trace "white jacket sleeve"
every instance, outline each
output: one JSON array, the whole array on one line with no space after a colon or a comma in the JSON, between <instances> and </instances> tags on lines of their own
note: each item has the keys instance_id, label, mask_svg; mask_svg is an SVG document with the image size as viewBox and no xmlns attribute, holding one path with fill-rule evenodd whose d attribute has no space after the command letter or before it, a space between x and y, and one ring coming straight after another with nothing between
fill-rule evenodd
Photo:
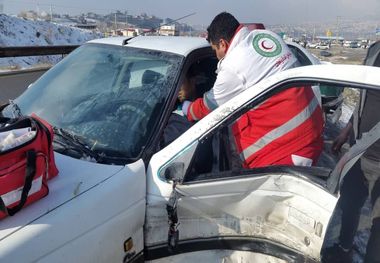
<instances>
[{"instance_id":1,"label":"white jacket sleeve","mask_svg":"<svg viewBox=\"0 0 380 263\"><path fill-rule=\"evenodd\" d=\"M217 78L214 84L213 88L204 94L204 102L209 109L213 110L219 106L226 102L241 92L245 87L245 82L242 76L240 76L230 69L223 67L218 74Z\"/></svg>"}]
</instances>

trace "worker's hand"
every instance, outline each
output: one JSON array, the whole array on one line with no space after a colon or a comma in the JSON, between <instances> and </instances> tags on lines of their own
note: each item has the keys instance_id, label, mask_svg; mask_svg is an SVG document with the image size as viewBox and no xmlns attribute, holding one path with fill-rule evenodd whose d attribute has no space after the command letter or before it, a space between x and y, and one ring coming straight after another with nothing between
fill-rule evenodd
<instances>
[{"instance_id":1,"label":"worker's hand","mask_svg":"<svg viewBox=\"0 0 380 263\"><path fill-rule=\"evenodd\" d=\"M341 134L339 134L335 139L332 144L331 149L332 153L336 155L340 153L342 145L346 142L348 138L345 136Z\"/></svg>"},{"instance_id":2,"label":"worker's hand","mask_svg":"<svg viewBox=\"0 0 380 263\"><path fill-rule=\"evenodd\" d=\"M340 153L342 145L347 142L348 138L349 138L350 132L352 128L352 124L350 122L340 133L335 139L332 144L331 149L332 153L337 155L338 154Z\"/></svg>"}]
</instances>

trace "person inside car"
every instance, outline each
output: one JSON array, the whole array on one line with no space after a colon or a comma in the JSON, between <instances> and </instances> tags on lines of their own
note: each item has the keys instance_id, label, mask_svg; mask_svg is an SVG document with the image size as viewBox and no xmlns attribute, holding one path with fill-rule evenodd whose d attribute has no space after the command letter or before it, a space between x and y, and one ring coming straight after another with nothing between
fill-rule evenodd
<instances>
[{"instance_id":1,"label":"person inside car","mask_svg":"<svg viewBox=\"0 0 380 263\"><path fill-rule=\"evenodd\" d=\"M195 90L194 78L188 73L185 78L181 86L179 91L178 100L176 104L175 109L171 114L168 121L163 133L162 139L160 144L160 148L164 148L176 139L191 127L194 124L187 119L182 112L181 106L181 102L186 98L189 100L194 100L196 95Z\"/></svg>"},{"instance_id":2,"label":"person inside car","mask_svg":"<svg viewBox=\"0 0 380 263\"><path fill-rule=\"evenodd\" d=\"M179 91L178 98L175 108L171 114L168 121L167 125L164 130L163 136L161 142L161 148L165 147L172 142L190 128L193 124L193 122L189 121L183 113L181 108L183 100L192 101L202 96L201 92L197 89L199 74L200 74L196 67L198 65L192 65L187 72L184 79Z\"/></svg>"},{"instance_id":3,"label":"person inside car","mask_svg":"<svg viewBox=\"0 0 380 263\"><path fill-rule=\"evenodd\" d=\"M321 153L323 144L322 133L324 124L321 107L310 86L309 87L290 88L271 97L255 109L246 113L237 120L232 128L232 132L238 153L245 167L256 167L272 165L300 165L309 166L316 163ZM279 36L267 30L250 30L238 22L234 16L226 12L222 12L215 17L208 28L208 39L219 60L217 71L218 75L212 88L199 98L192 102L187 100L183 102L182 110L190 121L196 121L201 119L219 106L246 89L265 78L287 69L298 66L298 61L284 42Z\"/></svg>"},{"instance_id":4,"label":"person inside car","mask_svg":"<svg viewBox=\"0 0 380 263\"><path fill-rule=\"evenodd\" d=\"M192 126L194 122L189 121L183 113L181 107L184 100L192 101L202 96L201 89L197 89L197 88L202 80L197 69L196 70L196 65L192 65L188 71L182 84L178 96L178 100L176 104L175 109L171 114L169 118L168 122L164 130L160 145L161 149L168 145L180 136ZM202 149L199 155L195 156L193 167L197 173L203 173L211 170L212 162L212 143L213 142L209 141L200 146Z\"/></svg>"}]
</instances>

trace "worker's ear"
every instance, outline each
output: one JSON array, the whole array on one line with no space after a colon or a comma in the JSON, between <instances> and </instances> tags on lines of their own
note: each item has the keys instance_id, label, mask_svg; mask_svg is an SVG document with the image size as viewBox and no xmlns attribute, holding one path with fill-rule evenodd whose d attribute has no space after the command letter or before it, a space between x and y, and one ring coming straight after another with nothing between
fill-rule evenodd
<instances>
[{"instance_id":1,"label":"worker's ear","mask_svg":"<svg viewBox=\"0 0 380 263\"><path fill-rule=\"evenodd\" d=\"M219 47L223 52L227 52L227 50L229 46L229 42L223 39L220 39L219 42Z\"/></svg>"}]
</instances>

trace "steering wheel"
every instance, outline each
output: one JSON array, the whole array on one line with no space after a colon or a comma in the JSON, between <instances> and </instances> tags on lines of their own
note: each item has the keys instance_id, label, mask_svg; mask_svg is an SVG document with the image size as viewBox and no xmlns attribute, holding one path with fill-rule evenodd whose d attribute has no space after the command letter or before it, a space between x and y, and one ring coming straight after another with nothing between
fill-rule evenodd
<instances>
[{"instance_id":1,"label":"steering wheel","mask_svg":"<svg viewBox=\"0 0 380 263\"><path fill-rule=\"evenodd\" d=\"M148 117L147 114L144 109L146 108L147 104L143 102L139 101L124 99L126 100L119 101L115 101L114 103L115 107L117 105L115 108L115 115L121 118L122 118L127 115L129 116L136 115L138 115L133 119L144 119Z\"/></svg>"},{"instance_id":2,"label":"steering wheel","mask_svg":"<svg viewBox=\"0 0 380 263\"><path fill-rule=\"evenodd\" d=\"M146 134L147 125L151 117L152 111L153 110L149 104L143 101L139 101L126 99L127 100L123 100L115 102L117 106L114 114L117 120L126 122L128 130L134 134L135 138L144 138Z\"/></svg>"}]
</instances>

